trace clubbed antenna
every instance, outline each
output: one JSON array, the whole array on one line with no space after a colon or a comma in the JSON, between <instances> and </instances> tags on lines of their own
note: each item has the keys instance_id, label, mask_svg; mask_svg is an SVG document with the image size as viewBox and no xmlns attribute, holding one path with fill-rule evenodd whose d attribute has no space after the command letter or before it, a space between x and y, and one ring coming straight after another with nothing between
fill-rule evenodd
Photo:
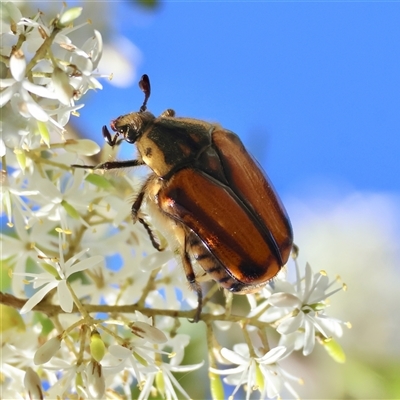
<instances>
[{"instance_id":1,"label":"clubbed antenna","mask_svg":"<svg viewBox=\"0 0 400 400\"><path fill-rule=\"evenodd\" d=\"M151 90L150 81L148 75L144 74L139 82L139 86L142 91L144 92L145 96L144 101L140 109L140 112L142 112L146 111L147 107L146 105L148 100L150 96Z\"/></svg>"}]
</instances>

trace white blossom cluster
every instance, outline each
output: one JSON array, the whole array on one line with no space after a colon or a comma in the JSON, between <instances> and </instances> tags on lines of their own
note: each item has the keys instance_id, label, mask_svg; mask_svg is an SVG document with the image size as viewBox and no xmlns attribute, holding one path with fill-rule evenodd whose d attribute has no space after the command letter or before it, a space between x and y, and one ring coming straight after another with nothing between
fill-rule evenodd
<instances>
[{"instance_id":1,"label":"white blossom cluster","mask_svg":"<svg viewBox=\"0 0 400 400\"><path fill-rule=\"evenodd\" d=\"M100 150L89 140L64 140L64 127L72 113L83 106L75 104L89 89L101 88L96 70L101 54L102 42L100 33L95 31L78 46L71 42L68 35L82 26L73 24L80 14L80 8L63 9L57 17L48 20L40 11L32 18L24 18L14 3L2 2L1 6L1 59L8 74L0 80L2 181L1 196L3 224L1 239L1 257L4 270L9 271L10 278L2 283L1 303L2 339L2 377L0 388L3 399L132 398L132 391L136 389L138 399L146 399L156 394L166 399L191 398L173 373L199 370L207 361L209 365L210 391L213 398L225 398L226 385L234 385L230 399L240 390L246 390L246 400L254 393L261 399L280 397L284 390L297 397L293 382L300 382L279 364L297 350L309 356L318 340L339 363L345 358L335 339L342 335L342 323L326 314L327 298L343 287L332 289L333 284L324 273L314 273L307 264L303 276L295 260L288 268L294 268L296 277L290 283L283 272L259 293L246 296L247 306L240 316L231 312L231 295L222 303L211 298L216 285L205 296L201 320L206 322L208 354L194 364L183 364L183 358L191 337L179 331L179 319L193 317L198 297L190 290L181 267L176 261L173 248L158 252L153 248L146 232L140 224L132 224L129 201L140 186L142 180L135 174L100 174L70 167L83 155L90 156ZM230 350L216 339L235 325L241 325L242 338L229 338L237 343ZM278 332L280 339L273 347L268 341L268 331Z\"/></svg>"},{"instance_id":2,"label":"white blossom cluster","mask_svg":"<svg viewBox=\"0 0 400 400\"><path fill-rule=\"evenodd\" d=\"M84 26L87 22L73 27L72 22L81 14L82 8L72 8L62 11L56 20L45 22L45 17L39 10L33 18L23 17L19 9L12 2L1 2L1 61L6 65L7 71L6 77L0 80L2 117L1 125L2 137L0 144L1 156L5 154L7 148L19 154L23 150L37 147L41 141L49 146L49 132L54 131L62 134L70 116L83 106L74 104L90 89L102 89L101 85L96 78L95 71L100 60L103 46L101 34L95 31L79 48L73 44L68 35Z\"/></svg>"}]
</instances>

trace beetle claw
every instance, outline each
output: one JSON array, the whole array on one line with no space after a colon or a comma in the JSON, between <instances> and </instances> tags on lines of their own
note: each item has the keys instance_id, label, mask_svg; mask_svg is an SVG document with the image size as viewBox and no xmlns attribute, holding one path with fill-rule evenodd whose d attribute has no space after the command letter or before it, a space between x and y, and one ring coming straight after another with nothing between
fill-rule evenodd
<instances>
[{"instance_id":1,"label":"beetle claw","mask_svg":"<svg viewBox=\"0 0 400 400\"><path fill-rule=\"evenodd\" d=\"M198 299L198 305L193 319L192 319L187 320L191 323L197 323L201 318L202 305L202 300L203 298L201 286L199 285L197 281L193 282L191 282L191 286L194 291L196 291Z\"/></svg>"},{"instance_id":2,"label":"beetle claw","mask_svg":"<svg viewBox=\"0 0 400 400\"><path fill-rule=\"evenodd\" d=\"M115 146L115 145L120 143L122 139L118 140L118 143L117 141L119 134L117 131L115 135L113 138L107 127L107 126L104 125L102 128L102 133L105 140L111 147Z\"/></svg>"}]
</instances>

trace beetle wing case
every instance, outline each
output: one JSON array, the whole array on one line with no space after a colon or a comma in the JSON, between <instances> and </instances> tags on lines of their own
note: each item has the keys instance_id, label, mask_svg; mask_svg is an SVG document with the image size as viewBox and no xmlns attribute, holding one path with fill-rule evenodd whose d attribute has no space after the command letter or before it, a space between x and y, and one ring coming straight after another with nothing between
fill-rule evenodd
<instances>
[{"instance_id":1,"label":"beetle wing case","mask_svg":"<svg viewBox=\"0 0 400 400\"><path fill-rule=\"evenodd\" d=\"M263 228L264 232L267 231L271 248L282 266L286 263L290 255L293 243L293 234L290 220L282 203L267 176L260 166L251 156L247 151L237 135L232 132L225 130L215 130L212 135L212 141L219 154L220 158L225 174L230 186L234 191L252 212L255 220L264 224Z\"/></svg>"},{"instance_id":2,"label":"beetle wing case","mask_svg":"<svg viewBox=\"0 0 400 400\"><path fill-rule=\"evenodd\" d=\"M207 156L201 158L201 168L186 167L175 172L158 193L158 204L163 212L186 227L188 244L199 263L209 275L227 289L239 293L247 293L262 286L275 276L288 259L292 243L292 231L282 204L276 196L271 185L259 167L245 149L239 138L231 131L215 129L212 134L212 147L218 155L223 177L223 182L205 172L215 170L207 165ZM216 164L213 157L211 163Z\"/></svg>"}]
</instances>

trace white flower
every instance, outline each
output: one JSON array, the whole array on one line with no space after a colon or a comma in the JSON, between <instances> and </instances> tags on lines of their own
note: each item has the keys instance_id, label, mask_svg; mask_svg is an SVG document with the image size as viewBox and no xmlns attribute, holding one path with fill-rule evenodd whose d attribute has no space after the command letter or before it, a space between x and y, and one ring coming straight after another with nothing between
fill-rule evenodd
<instances>
[{"instance_id":1,"label":"white flower","mask_svg":"<svg viewBox=\"0 0 400 400\"><path fill-rule=\"evenodd\" d=\"M177 400L181 398L190 399L190 397L186 392L171 372L190 372L200 368L203 366L204 362L191 365L177 365L177 363L172 364L174 359L173 357L170 364L162 362L156 363L157 372L151 372L147 373L145 383L137 400L143 400L149 398L151 392L154 387L154 382L158 392L160 393L163 398ZM178 398L175 387L181 395Z\"/></svg>"},{"instance_id":2,"label":"white flower","mask_svg":"<svg viewBox=\"0 0 400 400\"><path fill-rule=\"evenodd\" d=\"M8 175L2 170L1 175L0 200L2 204L2 212L7 214L8 227L12 227L15 222L13 216L17 215L22 218L24 224L26 224L29 218L33 217L33 212L26 204L23 199L24 197L39 194L38 190L35 189L31 190L23 190L21 183L16 183L17 178L12 174ZM7 178L12 177L12 180Z\"/></svg>"},{"instance_id":3,"label":"white flower","mask_svg":"<svg viewBox=\"0 0 400 400\"><path fill-rule=\"evenodd\" d=\"M21 115L27 118L32 117L40 121L48 121L49 117L42 107L32 99L30 92L41 97L53 99L57 98L56 94L43 86L37 85L29 81L26 76L26 61L22 50L15 50L10 57L10 71L12 75L12 78L0 80L0 88L7 88L1 92L0 103L0 107L2 107L16 94L18 98L18 108Z\"/></svg>"},{"instance_id":4,"label":"white flower","mask_svg":"<svg viewBox=\"0 0 400 400\"><path fill-rule=\"evenodd\" d=\"M46 218L50 220L60 222L62 230L70 230L73 222L77 219L82 223L85 223L78 212L86 211L89 203L99 195L93 191L90 191L84 181L84 171L80 169L76 169L73 175L63 175L58 181L53 182L48 179L41 178L39 174L35 170L32 178L39 193L35 201L41 206L34 214L37 219ZM73 218L67 218L68 215Z\"/></svg>"},{"instance_id":5,"label":"white flower","mask_svg":"<svg viewBox=\"0 0 400 400\"><path fill-rule=\"evenodd\" d=\"M134 374L139 384L142 384L143 379L141 372L143 365L146 365L146 373L158 371L155 366L154 355L156 353L166 353L154 347L149 346L147 343L154 344L161 344L167 342L167 337L162 331L152 325L152 319L146 317L139 312L135 312L137 321L133 323L131 329L135 336L131 339L130 343L123 346L117 344L109 346L108 350L110 354L121 361L118 365L107 367L107 373L119 371L125 368L129 369L133 369Z\"/></svg>"},{"instance_id":6,"label":"white flower","mask_svg":"<svg viewBox=\"0 0 400 400\"><path fill-rule=\"evenodd\" d=\"M221 348L221 355L229 362L237 365L237 367L228 369L221 369L210 368L211 373L228 376L223 380L228 384L236 386L230 397L233 398L236 393L242 385L246 385L246 399L249 400L252 390L258 390L271 398L278 396L280 393L282 385L287 385L286 379L287 375L277 363L280 360L287 356L287 350L285 346L279 346L272 349L261 357L250 357L247 344L234 344L233 351L226 348Z\"/></svg>"},{"instance_id":7,"label":"white flower","mask_svg":"<svg viewBox=\"0 0 400 400\"><path fill-rule=\"evenodd\" d=\"M19 312L22 314L29 312L35 305L39 303L50 290L57 288L58 300L62 309L66 312L71 312L73 308L73 297L67 285L67 280L72 274L92 267L104 261L102 256L94 256L75 263L80 258L86 253L88 249L82 251L64 262L64 257L62 249L62 242L60 237L59 242L59 259L55 260L47 256L39 250L37 250L39 256L43 259L46 264L54 269L55 274L44 272L39 274L29 273L25 273L24 275L32 278L34 288L43 287L31 296Z\"/></svg>"},{"instance_id":8,"label":"white flower","mask_svg":"<svg viewBox=\"0 0 400 400\"><path fill-rule=\"evenodd\" d=\"M75 27L70 23L63 27L62 24L55 25L55 20L50 19L49 27L42 23L42 15L39 11L32 19L22 17L20 11L8 3L1 6L3 27L1 53L5 59L9 59L9 70L6 79L0 79L0 106L4 111L4 119L7 123L2 132L6 137L2 143L3 147L12 149L16 147L24 148L35 134L37 122L41 122L49 131L61 134L65 131L64 127L69 120L71 113L81 108L83 104L75 106L75 100L79 99L90 89L102 89L101 85L96 78L103 76L95 73L102 54L103 44L101 34L97 31L92 31L93 35L86 40L80 49L72 43L67 35L88 24L86 22ZM75 18L79 15L78 8L73 8L63 12L60 18ZM40 48L48 52L36 60L35 56ZM23 37L23 41L17 45L18 36ZM9 136L16 136L13 141Z\"/></svg>"},{"instance_id":9,"label":"white flower","mask_svg":"<svg viewBox=\"0 0 400 400\"><path fill-rule=\"evenodd\" d=\"M325 300L333 294L342 289L341 287L331 291L327 291L335 282L330 282L327 276L322 273L313 274L311 268L307 263L304 278L301 278L297 268L298 279L293 285L288 282L276 282L275 291L266 301L272 306L260 319L271 320L272 315L277 321L277 330L282 336L280 343L285 345L291 350L297 350L303 347L303 355L309 355L313 350L317 331L327 339L333 335L340 336L341 332L340 322L330 318L325 314L326 302Z\"/></svg>"}]
</instances>

